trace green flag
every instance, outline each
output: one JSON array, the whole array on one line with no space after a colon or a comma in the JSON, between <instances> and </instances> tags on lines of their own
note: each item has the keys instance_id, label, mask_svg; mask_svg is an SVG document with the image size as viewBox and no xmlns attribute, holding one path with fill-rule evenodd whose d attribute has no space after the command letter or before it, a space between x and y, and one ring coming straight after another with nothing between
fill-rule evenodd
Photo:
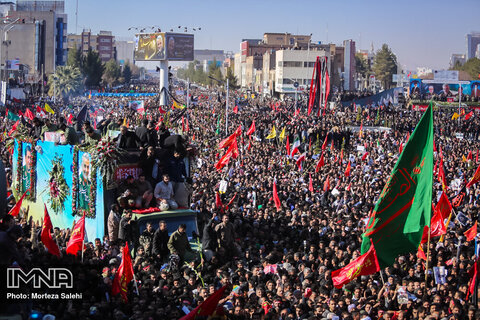
<instances>
[{"instance_id":1,"label":"green flag","mask_svg":"<svg viewBox=\"0 0 480 320\"><path fill-rule=\"evenodd\" d=\"M9 120L16 121L20 119L21 118L17 115L13 113L9 110L8 109L7 119Z\"/></svg>"},{"instance_id":2,"label":"green flag","mask_svg":"<svg viewBox=\"0 0 480 320\"><path fill-rule=\"evenodd\" d=\"M394 261L397 256L416 251L420 243L424 227L430 225L432 196L433 170L433 114L431 103L414 131L399 158L381 194L371 215L363 238L361 252L366 253L370 246L370 238L372 239L376 250L379 263L381 268L393 265Z\"/></svg>"}]
</instances>

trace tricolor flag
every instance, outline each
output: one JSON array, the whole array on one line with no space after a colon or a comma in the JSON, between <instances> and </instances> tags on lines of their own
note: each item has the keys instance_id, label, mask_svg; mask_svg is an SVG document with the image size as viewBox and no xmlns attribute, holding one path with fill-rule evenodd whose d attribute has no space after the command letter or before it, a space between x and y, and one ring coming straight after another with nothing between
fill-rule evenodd
<instances>
[{"instance_id":1,"label":"tricolor flag","mask_svg":"<svg viewBox=\"0 0 480 320\"><path fill-rule=\"evenodd\" d=\"M145 111L144 105L144 101L142 100L139 100L135 101L130 101L129 103L129 107L134 110L138 112L139 113L143 114Z\"/></svg>"},{"instance_id":2,"label":"tricolor flag","mask_svg":"<svg viewBox=\"0 0 480 320\"><path fill-rule=\"evenodd\" d=\"M299 150L300 145L300 141L298 139L296 140L295 140L291 148L291 152L290 156L293 157Z\"/></svg>"}]
</instances>

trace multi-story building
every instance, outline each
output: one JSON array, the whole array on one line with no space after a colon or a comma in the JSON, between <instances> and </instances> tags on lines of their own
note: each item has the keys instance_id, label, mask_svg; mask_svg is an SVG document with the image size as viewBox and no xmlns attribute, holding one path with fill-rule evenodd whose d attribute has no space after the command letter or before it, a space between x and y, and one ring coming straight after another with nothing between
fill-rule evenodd
<instances>
[{"instance_id":1,"label":"multi-story building","mask_svg":"<svg viewBox=\"0 0 480 320\"><path fill-rule=\"evenodd\" d=\"M133 64L134 60L134 41L124 40L118 40L116 39L114 44L115 46L116 60L122 65L128 62Z\"/></svg>"},{"instance_id":2,"label":"multi-story building","mask_svg":"<svg viewBox=\"0 0 480 320\"><path fill-rule=\"evenodd\" d=\"M294 94L297 89L300 92L305 91L310 84L317 56L321 58L326 56L328 59L327 67L330 75L331 73L331 68L330 51L322 50L277 50L275 54L275 92L276 92L282 95L287 94ZM295 82L299 84L298 88L293 87Z\"/></svg>"},{"instance_id":3,"label":"multi-story building","mask_svg":"<svg viewBox=\"0 0 480 320\"><path fill-rule=\"evenodd\" d=\"M466 59L467 61L472 58L474 58L476 53L477 47L480 43L480 32L473 32L471 33L466 35Z\"/></svg>"},{"instance_id":4,"label":"multi-story building","mask_svg":"<svg viewBox=\"0 0 480 320\"><path fill-rule=\"evenodd\" d=\"M355 41L351 40L346 40L343 42L344 50L344 60L343 83L343 89L348 91L352 91L356 89L355 84L354 78L356 74L355 51L356 53L355 46Z\"/></svg>"},{"instance_id":5,"label":"multi-story building","mask_svg":"<svg viewBox=\"0 0 480 320\"><path fill-rule=\"evenodd\" d=\"M449 64L450 68L452 68L458 63L462 65L466 62L465 55L466 54L452 54L450 59L450 63Z\"/></svg>"},{"instance_id":6,"label":"multi-story building","mask_svg":"<svg viewBox=\"0 0 480 320\"><path fill-rule=\"evenodd\" d=\"M16 11L9 11L9 18L20 18L22 22L31 19L40 20L40 22L45 15L41 13L53 13L53 22L52 27L45 31L45 38L53 41L54 54L51 54L47 50L47 61L51 55L54 57L54 65L65 65L67 58L66 38L67 32L67 15L65 12L65 0L59 0L55 1L49 0L45 1L27 0L17 0ZM50 69L46 62L45 69L48 74ZM49 51L50 44L46 44L45 48ZM50 26L49 21L45 25Z\"/></svg>"},{"instance_id":7,"label":"multi-story building","mask_svg":"<svg viewBox=\"0 0 480 320\"><path fill-rule=\"evenodd\" d=\"M84 29L80 35L70 34L67 36L68 40L68 48L72 48L76 47L81 50L82 54L85 55L89 50L93 50L98 52L102 62L106 62L111 59L115 59L115 45L114 47L115 40L113 35L111 31L101 31L96 35L92 34L90 29Z\"/></svg>"}]
</instances>

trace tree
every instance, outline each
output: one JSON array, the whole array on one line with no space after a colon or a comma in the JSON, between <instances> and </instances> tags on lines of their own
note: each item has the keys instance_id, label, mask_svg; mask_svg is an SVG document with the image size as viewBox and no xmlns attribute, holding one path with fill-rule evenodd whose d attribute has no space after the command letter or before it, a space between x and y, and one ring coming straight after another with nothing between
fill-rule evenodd
<instances>
[{"instance_id":1,"label":"tree","mask_svg":"<svg viewBox=\"0 0 480 320\"><path fill-rule=\"evenodd\" d=\"M127 84L129 84L131 80L132 76L132 71L128 63L126 63L123 70L123 74L124 82Z\"/></svg>"},{"instance_id":2,"label":"tree","mask_svg":"<svg viewBox=\"0 0 480 320\"><path fill-rule=\"evenodd\" d=\"M392 81L392 75L397 72L397 60L395 55L386 44L383 44L381 50L377 51L374 62L373 70L377 79L381 81L384 89L389 89L391 85Z\"/></svg>"},{"instance_id":3,"label":"tree","mask_svg":"<svg viewBox=\"0 0 480 320\"><path fill-rule=\"evenodd\" d=\"M98 52L89 49L89 50L82 64L83 66L83 72L86 77L85 86L88 87L98 87L102 79L104 68L103 64L99 56Z\"/></svg>"},{"instance_id":4,"label":"tree","mask_svg":"<svg viewBox=\"0 0 480 320\"><path fill-rule=\"evenodd\" d=\"M468 73L473 79L478 79L480 76L480 59L476 58L470 58L466 63L462 65L461 65L458 60L455 65L452 69L455 70L464 71Z\"/></svg>"},{"instance_id":5,"label":"tree","mask_svg":"<svg viewBox=\"0 0 480 320\"><path fill-rule=\"evenodd\" d=\"M111 86L113 86L117 85L122 74L120 65L114 59L110 59L105 65L103 74L102 79L105 83Z\"/></svg>"},{"instance_id":6,"label":"tree","mask_svg":"<svg viewBox=\"0 0 480 320\"><path fill-rule=\"evenodd\" d=\"M212 77L218 80L218 81L222 81L223 77L223 76L221 73L220 67L216 64L218 64L216 58L214 58L213 62L210 63L208 67L209 71L208 72L208 77ZM217 81L214 80L210 78L207 79L207 84L211 85L218 84Z\"/></svg>"},{"instance_id":7,"label":"tree","mask_svg":"<svg viewBox=\"0 0 480 320\"><path fill-rule=\"evenodd\" d=\"M238 81L236 76L235 78L233 71L231 67L229 68L227 68L226 79L228 79L229 83L229 87L233 89L237 89L238 87L237 81Z\"/></svg>"},{"instance_id":8,"label":"tree","mask_svg":"<svg viewBox=\"0 0 480 320\"><path fill-rule=\"evenodd\" d=\"M364 56L365 55L359 54L361 53L356 53L355 56L356 68L356 72L362 76L364 78L368 77L370 72L371 72L370 66Z\"/></svg>"},{"instance_id":9,"label":"tree","mask_svg":"<svg viewBox=\"0 0 480 320\"><path fill-rule=\"evenodd\" d=\"M75 45L75 47L68 50L67 65L68 66L74 67L79 69L80 71L82 68L82 57L81 52Z\"/></svg>"},{"instance_id":10,"label":"tree","mask_svg":"<svg viewBox=\"0 0 480 320\"><path fill-rule=\"evenodd\" d=\"M82 86L82 75L79 68L74 67L66 65L68 66L58 66L55 73L50 75L48 79L49 91L50 96L55 96L64 100L70 95L79 92Z\"/></svg>"}]
</instances>

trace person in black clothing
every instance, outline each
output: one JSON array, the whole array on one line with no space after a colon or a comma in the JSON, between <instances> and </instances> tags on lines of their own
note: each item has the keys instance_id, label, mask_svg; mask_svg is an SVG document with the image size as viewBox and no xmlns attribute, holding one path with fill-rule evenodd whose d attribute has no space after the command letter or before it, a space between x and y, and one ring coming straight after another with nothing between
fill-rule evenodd
<instances>
[{"instance_id":1,"label":"person in black clothing","mask_svg":"<svg viewBox=\"0 0 480 320\"><path fill-rule=\"evenodd\" d=\"M140 126L135 130L135 134L137 137L138 138L137 143L138 147L146 147L148 144L148 130L147 128L148 124L148 120L146 119L145 118L142 122L142 126Z\"/></svg>"},{"instance_id":2,"label":"person in black clothing","mask_svg":"<svg viewBox=\"0 0 480 320\"><path fill-rule=\"evenodd\" d=\"M170 133L168 129L166 128L164 123L162 122L160 125L158 132L159 147L164 148L165 139L169 137L170 135Z\"/></svg>"},{"instance_id":3,"label":"person in black clothing","mask_svg":"<svg viewBox=\"0 0 480 320\"><path fill-rule=\"evenodd\" d=\"M33 126L30 132L31 136L36 139L40 139L41 138L42 128L44 124L43 123L39 118L35 117L33 120Z\"/></svg>"},{"instance_id":4,"label":"person in black clothing","mask_svg":"<svg viewBox=\"0 0 480 320\"><path fill-rule=\"evenodd\" d=\"M146 180L150 182L152 186L155 186L161 176L162 176L163 172L160 167L160 161L153 146L149 146L147 149L142 151L140 158L139 165L145 175Z\"/></svg>"},{"instance_id":5,"label":"person in black clothing","mask_svg":"<svg viewBox=\"0 0 480 320\"><path fill-rule=\"evenodd\" d=\"M132 215L132 211L126 211L126 212L122 217L120 221L118 239L122 241L120 242L125 242L125 241L129 242L129 246L133 249L134 235L133 224L131 219Z\"/></svg>"},{"instance_id":6,"label":"person in black clothing","mask_svg":"<svg viewBox=\"0 0 480 320\"><path fill-rule=\"evenodd\" d=\"M213 256L213 253L214 255L217 244L217 238L216 233L214 229L214 226L216 215L214 212L211 218L208 223L204 226L203 230L202 243L202 250L205 257L207 261L210 261Z\"/></svg>"},{"instance_id":7,"label":"person in black clothing","mask_svg":"<svg viewBox=\"0 0 480 320\"><path fill-rule=\"evenodd\" d=\"M147 127L147 145L155 148L158 146L158 134L155 128L155 123L152 121L150 121Z\"/></svg>"},{"instance_id":8,"label":"person in black clothing","mask_svg":"<svg viewBox=\"0 0 480 320\"><path fill-rule=\"evenodd\" d=\"M129 131L127 127L126 126L122 126L120 130L121 133L117 136L116 140L117 144L118 147L124 149L132 149L137 148L137 143L138 139L134 132Z\"/></svg>"},{"instance_id":9,"label":"person in black clothing","mask_svg":"<svg viewBox=\"0 0 480 320\"><path fill-rule=\"evenodd\" d=\"M153 247L152 254L158 258L160 262L166 261L167 257L168 259L169 251L167 245L169 240L169 236L166 222L162 220L162 221L159 222L159 229L156 230L154 234L153 241Z\"/></svg>"}]
</instances>

